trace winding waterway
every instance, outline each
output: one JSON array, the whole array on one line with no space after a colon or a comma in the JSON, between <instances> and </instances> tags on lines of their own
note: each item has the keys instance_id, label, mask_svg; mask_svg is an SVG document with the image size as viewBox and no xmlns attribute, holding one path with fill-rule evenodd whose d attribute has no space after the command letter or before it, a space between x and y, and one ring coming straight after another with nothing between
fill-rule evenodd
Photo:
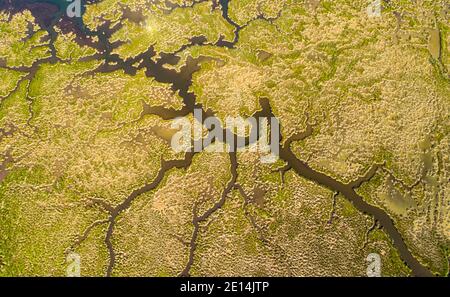
<instances>
[{"instance_id":1,"label":"winding waterway","mask_svg":"<svg viewBox=\"0 0 450 297\"><path fill-rule=\"evenodd\" d=\"M113 66L105 64L95 71L98 72L110 72L120 69L131 75L135 74L138 68L146 68L146 76L153 77L156 81L170 84L173 90L179 92L184 102L184 107L180 110L168 109L164 107L147 106L142 114L156 114L165 119L171 119L193 113L194 108L202 108L203 118L214 115L213 111L205 111L201 105L196 102L196 95L188 91L192 81L192 74L200 69L199 60L188 59L186 65L178 72L162 67L165 62L178 59L174 54L163 54L161 59L155 62L151 59L156 53L151 49L134 58L124 61L115 55L111 55L111 50L114 46L109 43L108 39L113 29L102 28L100 32L90 32L82 23L81 19L75 20L65 20L70 23L69 27L81 36L77 41L82 42L90 35L96 35L101 37L98 46L107 50L100 58L117 63ZM311 168L304 162L298 159L292 151L290 145L293 141L300 140L310 135L311 129L286 141L285 146L280 148L280 158L286 162L298 175L315 182L335 192L339 192L355 206L358 210L371 216L381 225L386 233L390 236L402 259L416 276L432 276L431 272L412 255L392 220L384 210L369 204L360 196L356 193L354 188L363 180L347 185ZM184 160L163 161L159 172L153 181L132 192L123 202L115 207L106 206L110 216L105 240L110 256L110 260L107 271L107 276L111 276L114 266L116 257L112 241L117 216L130 207L133 201L143 194L156 188L163 179L167 171L174 168L186 168L191 164L194 153L187 153ZM5 9L13 12L25 9L30 9L40 25L55 36L51 26L61 18L66 19L63 14L68 5L65 0L59 1L0 1L0 9ZM191 240L189 260L185 268L179 275L189 276L189 270L193 262L197 239L199 222L206 220L209 216L223 205L228 194L235 186L238 165L235 154L230 154L232 178L224 190L220 200L209 210L201 215L193 214L194 233ZM228 17L228 0L220 0L223 17L236 28L233 42L220 41L217 45L232 48L238 42L240 27ZM261 100L261 110L256 114L261 117L268 117L273 116L269 100ZM0 175L4 174L4 168L0 166ZM138 67L133 66L136 62L141 62ZM33 68L40 67L37 63Z\"/></svg>"}]
</instances>

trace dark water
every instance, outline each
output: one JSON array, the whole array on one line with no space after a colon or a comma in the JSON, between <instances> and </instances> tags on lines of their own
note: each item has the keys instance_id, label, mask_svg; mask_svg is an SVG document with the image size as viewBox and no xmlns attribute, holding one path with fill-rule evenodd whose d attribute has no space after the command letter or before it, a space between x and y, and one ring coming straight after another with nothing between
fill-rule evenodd
<instances>
[{"instance_id":1,"label":"dark water","mask_svg":"<svg viewBox=\"0 0 450 297\"><path fill-rule=\"evenodd\" d=\"M46 28L53 24L57 21L61 19L65 19L77 24L78 26L83 27L82 21L82 17L68 18L66 12L68 6L72 3L65 0L45 0L41 1L33 0L0 0L0 9L9 11L13 12L17 12L26 9L30 10L38 23L40 25L45 28ZM81 14L85 13L85 3L92 3L95 1L85 1L81 0Z\"/></svg>"},{"instance_id":2,"label":"dark water","mask_svg":"<svg viewBox=\"0 0 450 297\"><path fill-rule=\"evenodd\" d=\"M243 27L242 27L236 23L230 18L228 14L229 10L229 0L219 0L220 6L221 4L222 14L223 18L230 24L234 27L235 27L234 36L235 34L233 41L226 41L222 39L221 38L217 44L219 46L233 48L239 40L239 34Z\"/></svg>"},{"instance_id":3,"label":"dark water","mask_svg":"<svg viewBox=\"0 0 450 297\"><path fill-rule=\"evenodd\" d=\"M283 147L280 153L280 158L287 162L296 173L301 176L342 194L348 200L352 203L355 208L362 212L370 215L377 220L392 240L393 244L397 249L402 259L412 271L413 275L418 276L432 276L429 270L420 263L411 253L389 215L385 211L366 202L362 197L357 194L352 186L344 184L320 172L314 170L296 157L289 147Z\"/></svg>"},{"instance_id":4,"label":"dark water","mask_svg":"<svg viewBox=\"0 0 450 297\"><path fill-rule=\"evenodd\" d=\"M109 72L121 69L133 76L137 69L132 66L135 62L142 61L141 66L146 68L146 74L159 82L171 84L173 90L178 92L183 99L185 106L182 110L178 111L167 109L163 107L148 107L144 112L155 114L167 119L192 113L194 108L202 108L203 118L213 115L208 111L203 110L201 105L196 102L195 94L189 92L189 87L192 82L192 74L199 69L198 60L189 59L187 65L179 72L162 67L164 63L177 58L172 54L164 54L162 60L156 62L149 59L155 54L151 49L133 59L122 61L117 56L111 55L111 49L114 45L109 43L108 38L114 29L109 29L107 25L96 32L89 31L82 22L82 18L68 18L65 11L70 3L64 0L56 0L38 1L30 0L26 1L0 0L0 9L12 12L16 12L26 9L30 10L40 26L49 31L54 38L55 33L52 28L56 23L65 31L70 30L75 32L79 43L89 43L89 36L99 36L100 42L94 47L106 49L103 58L107 61L116 62L115 66L105 64L96 72ZM280 158L288 163L297 174L342 194L360 211L373 216L382 226L389 235L400 254L402 259L412 270L414 275L423 276L431 276L430 272L419 262L412 255L399 232L390 217L383 210L368 204L354 190L355 186L343 184L319 172L315 171L306 164L298 159L291 150L289 144L297 139L288 139L286 145L280 150ZM111 275L115 260L115 253L111 242L116 218L120 213L129 208L131 204L139 195L157 187L167 171L173 168L187 168L192 161L193 154L186 154L186 159L163 162L162 167L156 179L131 193L127 199L110 212L110 222L106 236L106 242L110 255L110 263L108 268L107 275ZM228 15L228 0L218 0L222 7L222 14L225 19L236 28L235 33L235 39L231 42L222 40L216 46L234 47L238 40L241 27L233 22ZM253 116L257 117L266 117L273 116L268 99L260 102L262 110ZM231 189L235 180L237 165L235 155L230 155L233 167L233 178L224 193L228 193ZM193 256L193 250L191 246L190 262L182 274L187 276ZM213 212L223 204L225 196L208 213ZM0 177L5 174L4 164L0 164ZM205 215L197 218L194 225L207 217ZM296 135L300 138L306 137L312 131L308 131L305 135ZM93 3L97 1L82 1L82 4ZM201 43L205 40L193 40L192 43ZM82 7L82 13L86 10ZM192 244L195 245L195 239Z\"/></svg>"},{"instance_id":5,"label":"dark water","mask_svg":"<svg viewBox=\"0 0 450 297\"><path fill-rule=\"evenodd\" d=\"M228 16L228 10L229 0L219 0L219 4L220 3L222 7L223 15L226 16L224 15Z\"/></svg>"},{"instance_id":6,"label":"dark water","mask_svg":"<svg viewBox=\"0 0 450 297\"><path fill-rule=\"evenodd\" d=\"M69 2L66 0L0 0L0 10L5 10L13 12L17 12L26 9L30 10L40 25L45 24L44 27L48 27L51 23L63 18L68 18L66 13L68 6L73 2ZM84 28L82 17L86 9L86 4L92 4L100 1L96 0L81 0L81 17L69 18L81 28ZM228 16L228 10L229 0L218 0L222 8L222 15L227 21L237 26Z\"/></svg>"}]
</instances>

